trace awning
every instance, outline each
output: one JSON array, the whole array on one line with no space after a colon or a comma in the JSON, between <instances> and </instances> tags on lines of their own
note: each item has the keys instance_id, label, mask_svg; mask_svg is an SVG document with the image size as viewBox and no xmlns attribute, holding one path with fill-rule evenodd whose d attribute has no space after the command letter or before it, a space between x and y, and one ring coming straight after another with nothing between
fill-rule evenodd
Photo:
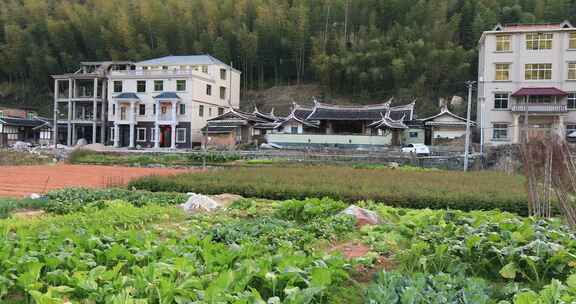
<instances>
[{"instance_id":1,"label":"awning","mask_svg":"<svg viewBox=\"0 0 576 304\"><path fill-rule=\"evenodd\" d=\"M552 87L534 87L532 88L522 88L511 95L514 97L533 96L564 96L568 95L568 93L556 88Z\"/></svg>"}]
</instances>

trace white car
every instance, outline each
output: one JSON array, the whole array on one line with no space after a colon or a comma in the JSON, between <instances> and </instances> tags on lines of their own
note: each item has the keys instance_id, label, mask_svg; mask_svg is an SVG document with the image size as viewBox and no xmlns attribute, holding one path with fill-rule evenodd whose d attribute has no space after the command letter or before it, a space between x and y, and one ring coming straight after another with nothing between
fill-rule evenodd
<instances>
[{"instance_id":1,"label":"white car","mask_svg":"<svg viewBox=\"0 0 576 304\"><path fill-rule=\"evenodd\" d=\"M402 146L401 151L404 153L413 153L417 155L430 155L430 151L428 147L426 145L422 144L407 144Z\"/></svg>"}]
</instances>

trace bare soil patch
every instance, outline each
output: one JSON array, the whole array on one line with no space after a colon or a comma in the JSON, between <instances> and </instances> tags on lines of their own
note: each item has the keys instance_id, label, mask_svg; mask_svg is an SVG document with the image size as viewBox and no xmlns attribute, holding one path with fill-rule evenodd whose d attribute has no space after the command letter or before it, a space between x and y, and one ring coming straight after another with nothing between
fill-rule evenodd
<instances>
[{"instance_id":1,"label":"bare soil patch","mask_svg":"<svg viewBox=\"0 0 576 304\"><path fill-rule=\"evenodd\" d=\"M12 216L16 218L20 218L25 219L35 218L43 216L46 212L42 210L26 209L21 209L23 210L18 210L12 213Z\"/></svg>"},{"instance_id":2,"label":"bare soil patch","mask_svg":"<svg viewBox=\"0 0 576 304\"><path fill-rule=\"evenodd\" d=\"M121 186L127 184L130 180L144 176L153 175L169 175L194 171L190 169L154 168L138 168L132 167L110 166L78 165L58 164L56 165L18 166L0 166L0 197L26 197L33 193L44 193L50 190L72 187L102 188L116 186Z\"/></svg>"},{"instance_id":3,"label":"bare soil patch","mask_svg":"<svg viewBox=\"0 0 576 304\"><path fill-rule=\"evenodd\" d=\"M358 283L367 283L372 281L376 273L382 270L391 270L395 268L393 260L385 256L379 256L375 263L370 267L360 265L356 267L353 277ZM346 259L352 259L364 257L370 251L370 247L360 243L354 242L345 242L347 243L337 244L330 248L329 252L339 252L343 254Z\"/></svg>"}]
</instances>

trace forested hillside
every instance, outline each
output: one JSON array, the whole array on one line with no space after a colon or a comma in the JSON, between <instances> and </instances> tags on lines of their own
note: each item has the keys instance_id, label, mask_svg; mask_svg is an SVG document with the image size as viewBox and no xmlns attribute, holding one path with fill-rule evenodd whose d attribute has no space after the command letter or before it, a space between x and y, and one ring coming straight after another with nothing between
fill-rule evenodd
<instances>
[{"instance_id":1,"label":"forested hillside","mask_svg":"<svg viewBox=\"0 0 576 304\"><path fill-rule=\"evenodd\" d=\"M46 103L51 89L49 75L74 69L81 60L138 60L170 54L209 53L243 70L243 90L260 89L274 85L319 82L331 93L380 99L390 96L412 96L431 101L438 97L461 93L464 89L463 80L476 78L476 43L482 31L491 28L497 23L576 21L576 0L75 0L0 0L0 101L33 104Z\"/></svg>"}]
</instances>

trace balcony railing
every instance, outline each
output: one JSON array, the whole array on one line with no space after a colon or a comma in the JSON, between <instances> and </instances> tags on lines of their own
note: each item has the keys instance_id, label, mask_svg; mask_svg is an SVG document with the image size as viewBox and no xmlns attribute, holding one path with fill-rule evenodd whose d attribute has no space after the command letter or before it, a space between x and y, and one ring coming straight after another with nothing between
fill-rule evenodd
<instances>
[{"instance_id":1,"label":"balcony railing","mask_svg":"<svg viewBox=\"0 0 576 304\"><path fill-rule=\"evenodd\" d=\"M511 111L516 112L524 112L529 111L527 112L548 113L563 113L567 112L567 105L564 101L559 103L516 103L511 105Z\"/></svg>"},{"instance_id":2,"label":"balcony railing","mask_svg":"<svg viewBox=\"0 0 576 304\"><path fill-rule=\"evenodd\" d=\"M171 113L168 113L164 114L160 114L159 117L159 121L171 121L175 120L172 114Z\"/></svg>"}]
</instances>

